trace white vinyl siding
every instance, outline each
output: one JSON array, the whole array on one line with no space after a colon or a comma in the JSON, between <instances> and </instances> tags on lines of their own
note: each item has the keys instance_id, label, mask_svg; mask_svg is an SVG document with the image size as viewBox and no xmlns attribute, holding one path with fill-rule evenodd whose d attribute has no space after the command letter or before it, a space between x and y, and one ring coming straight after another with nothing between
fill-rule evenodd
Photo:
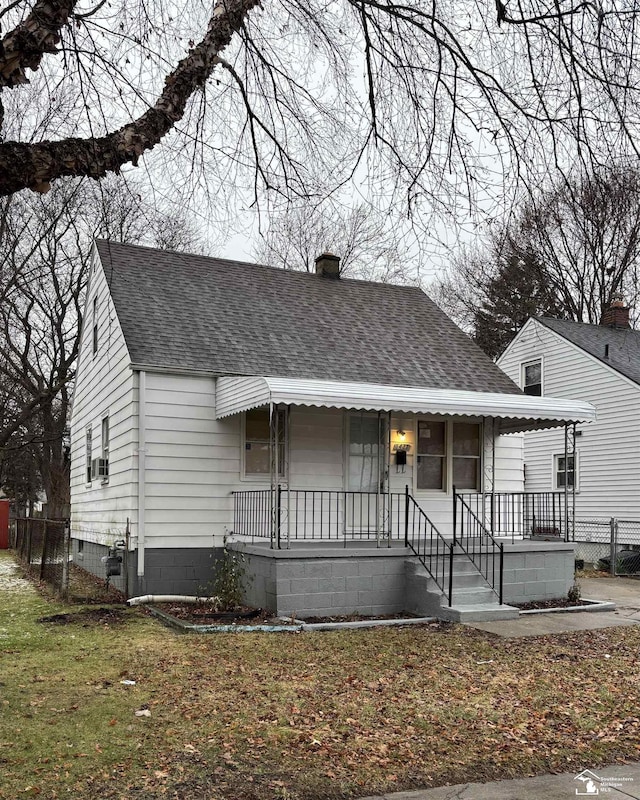
<instances>
[{"instance_id":1,"label":"white vinyl siding","mask_svg":"<svg viewBox=\"0 0 640 800\"><path fill-rule=\"evenodd\" d=\"M73 537L108 545L124 536L128 517L135 530L137 479L137 456L136 409L134 403L134 379L129 356L100 263L96 259L91 275L85 321L82 331L77 375L74 389L71 422L71 528ZM87 483L87 431L91 429L91 459L100 457L103 449L102 434L102 419L109 415L109 481L104 483L99 477ZM94 323L98 326L100 340L97 354L93 352ZM94 322L94 297L97 316Z\"/></svg>"},{"instance_id":2,"label":"white vinyl siding","mask_svg":"<svg viewBox=\"0 0 640 800\"><path fill-rule=\"evenodd\" d=\"M232 489L240 488L240 417L217 421L214 416L215 383L213 378L181 376L147 372L146 378L145 536L145 547L211 547L221 544L223 537L232 527Z\"/></svg>"},{"instance_id":3,"label":"white vinyl siding","mask_svg":"<svg viewBox=\"0 0 640 800\"><path fill-rule=\"evenodd\" d=\"M579 485L576 495L576 516L580 518L613 516L640 519L640 471L637 466L640 449L640 387L538 322L530 320L498 361L499 365L513 380L518 380L520 365L525 361L540 357L544 359L544 391L547 396L591 402L597 409L597 422L579 425L576 447L579 451L578 478ZM564 453L564 428L525 434L526 491L552 491L554 487L553 454Z\"/></svg>"},{"instance_id":4,"label":"white vinyl siding","mask_svg":"<svg viewBox=\"0 0 640 800\"><path fill-rule=\"evenodd\" d=\"M524 435L520 433L497 436L495 452L495 490L499 492L524 492ZM485 457L492 457L491 453L486 453Z\"/></svg>"}]
</instances>

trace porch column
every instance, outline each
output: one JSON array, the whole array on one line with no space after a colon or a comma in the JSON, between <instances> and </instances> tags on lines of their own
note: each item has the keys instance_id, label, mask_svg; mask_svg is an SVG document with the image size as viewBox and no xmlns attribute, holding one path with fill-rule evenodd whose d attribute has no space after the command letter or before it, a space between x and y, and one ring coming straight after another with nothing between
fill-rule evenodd
<instances>
[{"instance_id":1,"label":"porch column","mask_svg":"<svg viewBox=\"0 0 640 800\"><path fill-rule=\"evenodd\" d=\"M576 422L572 423L565 423L564 430L565 435L564 438L565 443L564 452L564 520L564 535L565 541L573 541L575 538L575 500L577 469L575 448L576 428ZM573 476L571 487L569 487L569 458L571 458L573 466L572 472Z\"/></svg>"},{"instance_id":2,"label":"porch column","mask_svg":"<svg viewBox=\"0 0 640 800\"><path fill-rule=\"evenodd\" d=\"M270 431L269 440L270 484L270 509L271 513L270 530L270 545L272 549L280 549L280 524L281 502L279 487L279 416L277 407L271 402L269 408Z\"/></svg>"},{"instance_id":3,"label":"porch column","mask_svg":"<svg viewBox=\"0 0 640 800\"><path fill-rule=\"evenodd\" d=\"M483 523L493 534L494 530L495 478L495 457L496 421L493 417L489 418L483 417L483 441L481 486L483 519ZM489 495L487 504L487 494Z\"/></svg>"}]
</instances>

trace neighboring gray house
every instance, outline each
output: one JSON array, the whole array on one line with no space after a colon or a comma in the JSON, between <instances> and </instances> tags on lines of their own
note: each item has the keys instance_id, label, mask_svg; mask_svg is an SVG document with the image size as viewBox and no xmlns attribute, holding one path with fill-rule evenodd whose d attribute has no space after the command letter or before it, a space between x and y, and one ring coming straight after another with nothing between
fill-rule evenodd
<instances>
[{"instance_id":1,"label":"neighboring gray house","mask_svg":"<svg viewBox=\"0 0 640 800\"><path fill-rule=\"evenodd\" d=\"M588 402L597 409L597 423L577 426L574 447L570 445L566 462L564 432L558 430L526 433L524 437L525 489L531 492L563 491L566 482L575 489L575 515L577 520L616 518L640 520L640 471L638 464L640 449L640 332L629 328L629 311L619 298L604 314L600 326L550 318L530 319L519 332L498 361L499 366L527 392Z\"/></svg>"},{"instance_id":2,"label":"neighboring gray house","mask_svg":"<svg viewBox=\"0 0 640 800\"><path fill-rule=\"evenodd\" d=\"M640 451L640 332L629 327L629 310L619 297L605 312L599 325L548 318L529 319L497 362L504 371L527 392L535 391L541 396L551 395L591 403L597 411L597 422L588 426L578 425L565 460L563 432L557 431L529 433L524 435L525 489L532 492L563 491L565 482L575 490L575 516L582 539L589 531L596 537L598 519L607 528L609 517L640 521L640 472L638 458ZM601 532L605 540L609 537L608 529Z\"/></svg>"},{"instance_id":3,"label":"neighboring gray house","mask_svg":"<svg viewBox=\"0 0 640 800\"><path fill-rule=\"evenodd\" d=\"M518 596L549 596L563 593L572 579L573 546L562 541L514 543L502 548L487 529L486 501L494 491L522 491L521 442L503 434L592 420L593 410L588 404L525 396L419 289L339 278L337 257L319 256L315 275L98 240L88 292L72 415L71 503L74 556L100 573L99 557L128 531L129 593L201 593L211 578L212 557L227 537L244 541L254 576L249 600L282 613L375 612L454 605L444 616Z\"/></svg>"}]
</instances>

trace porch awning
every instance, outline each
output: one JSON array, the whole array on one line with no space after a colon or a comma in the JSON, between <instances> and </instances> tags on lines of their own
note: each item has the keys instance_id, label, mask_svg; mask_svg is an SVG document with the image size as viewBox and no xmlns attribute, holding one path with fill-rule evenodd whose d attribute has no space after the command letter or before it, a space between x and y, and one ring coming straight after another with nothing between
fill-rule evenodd
<instances>
[{"instance_id":1,"label":"porch awning","mask_svg":"<svg viewBox=\"0 0 640 800\"><path fill-rule=\"evenodd\" d=\"M504 433L555 427L563 424L596 421L596 410L590 403L546 397L537 397L521 394L509 394L448 390L406 386L397 386L302 379L249 376L251 377L222 377L217 379L216 398L216 415L218 419L270 404L292 405L420 414L489 417L501 419L500 429Z\"/></svg>"}]
</instances>

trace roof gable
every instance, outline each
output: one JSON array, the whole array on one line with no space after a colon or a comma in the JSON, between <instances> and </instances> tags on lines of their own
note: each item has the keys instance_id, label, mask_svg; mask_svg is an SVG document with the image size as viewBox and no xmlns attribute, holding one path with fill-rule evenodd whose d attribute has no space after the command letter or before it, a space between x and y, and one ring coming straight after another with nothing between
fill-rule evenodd
<instances>
[{"instance_id":1,"label":"roof gable","mask_svg":"<svg viewBox=\"0 0 640 800\"><path fill-rule=\"evenodd\" d=\"M133 363L138 366L211 372L220 375L263 375L506 393L520 393L515 385L420 289L347 279L337 280L303 272L292 272L259 265L120 244L99 240L96 244Z\"/></svg>"},{"instance_id":2,"label":"roof gable","mask_svg":"<svg viewBox=\"0 0 640 800\"><path fill-rule=\"evenodd\" d=\"M640 385L640 331L629 329L609 328L604 326L545 317L535 318L541 324L556 333L569 342L635 383Z\"/></svg>"}]
</instances>

